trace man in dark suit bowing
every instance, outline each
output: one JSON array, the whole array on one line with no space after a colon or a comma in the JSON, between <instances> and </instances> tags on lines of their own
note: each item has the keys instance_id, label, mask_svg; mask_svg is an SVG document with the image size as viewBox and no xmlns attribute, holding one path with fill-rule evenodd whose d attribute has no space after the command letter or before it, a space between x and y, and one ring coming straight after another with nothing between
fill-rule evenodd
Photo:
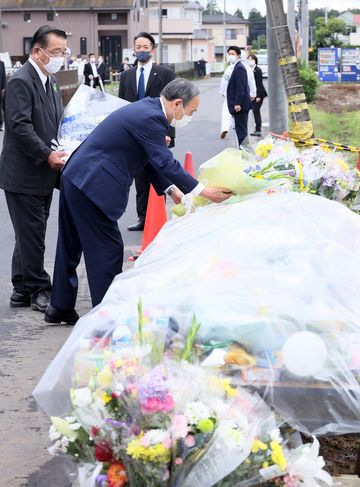
<instances>
[{"instance_id":1,"label":"man in dark suit bowing","mask_svg":"<svg viewBox=\"0 0 360 487\"><path fill-rule=\"evenodd\" d=\"M0 187L4 190L8 209L15 233L15 244L12 260L12 279L13 291L10 298L10 307L30 307L35 310L44 312L49 303L52 287L50 277L44 268L45 236L53 190L64 163L65 152L53 150L52 140L57 138L58 125L63 109L60 91L55 79L51 75L60 70L64 63L64 58L67 54L66 33L43 25L34 35L31 42L31 53L28 60L12 77L8 83L5 93L5 120L6 128L0 162Z\"/></svg>"},{"instance_id":2,"label":"man in dark suit bowing","mask_svg":"<svg viewBox=\"0 0 360 487\"><path fill-rule=\"evenodd\" d=\"M229 81L227 89L227 95L228 111L234 116L235 128L239 145L240 146L248 134L247 124L248 126L248 115L252 105L250 96L247 72L240 59L235 62L232 74Z\"/></svg>"},{"instance_id":3,"label":"man in dark suit bowing","mask_svg":"<svg viewBox=\"0 0 360 487\"><path fill-rule=\"evenodd\" d=\"M75 323L78 317L75 308L78 283L76 271L83 251L93 306L99 304L115 276L122 271L123 257L123 243L117 222L126 209L130 187L134 178L141 170L145 169L158 195L168 193L177 204L185 193L199 194L215 202L220 202L228 198L231 193L221 188L205 187L183 169L166 145L165 137L170 125L178 128L186 126L199 104L199 90L192 82L180 78L171 82L163 90L159 99L148 97L119 109L112 113L97 127L71 156L62 173L59 214L59 229L51 303L45 314L45 321L51 323Z\"/></svg>"},{"instance_id":4,"label":"man in dark suit bowing","mask_svg":"<svg viewBox=\"0 0 360 487\"><path fill-rule=\"evenodd\" d=\"M138 61L137 66L124 71L121 75L119 89L119 97L131 102L139 100L147 96L154 97L159 97L162 90L167 84L175 78L174 72L170 69L166 67L158 65L152 62L151 57L155 52L155 40L148 32L141 32L134 37L134 53ZM128 227L129 231L139 231L144 229L145 218L146 214L150 185L149 180L145 172L141 172L135 179L136 189L136 205L138 217L138 222ZM171 126L167 135L170 148L174 146L175 130Z\"/></svg>"}]
</instances>

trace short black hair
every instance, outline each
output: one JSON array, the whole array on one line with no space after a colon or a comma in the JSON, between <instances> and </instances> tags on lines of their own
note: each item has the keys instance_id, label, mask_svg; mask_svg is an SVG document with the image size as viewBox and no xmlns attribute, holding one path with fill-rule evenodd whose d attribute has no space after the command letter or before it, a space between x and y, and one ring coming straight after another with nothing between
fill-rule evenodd
<instances>
[{"instance_id":1,"label":"short black hair","mask_svg":"<svg viewBox=\"0 0 360 487\"><path fill-rule=\"evenodd\" d=\"M42 48L46 48L48 43L48 36L49 34L53 34L57 36L62 38L67 39L67 35L64 31L59 29L53 28L47 25L41 27L36 31L31 40L31 45L30 43L31 50L37 45L41 47Z\"/></svg>"},{"instance_id":2,"label":"short black hair","mask_svg":"<svg viewBox=\"0 0 360 487\"><path fill-rule=\"evenodd\" d=\"M237 46L229 46L227 50L227 53L231 50L235 51L237 54L238 55L242 54L241 53L241 49Z\"/></svg>"},{"instance_id":3,"label":"short black hair","mask_svg":"<svg viewBox=\"0 0 360 487\"><path fill-rule=\"evenodd\" d=\"M249 57L252 58L254 60L256 65L258 64L258 59L256 55L252 53L250 55L249 53L248 59Z\"/></svg>"},{"instance_id":4,"label":"short black hair","mask_svg":"<svg viewBox=\"0 0 360 487\"><path fill-rule=\"evenodd\" d=\"M134 38L134 43L135 43L137 39L141 37L145 38L149 40L153 49L155 46L155 41L154 37L150 34L146 32L139 32Z\"/></svg>"},{"instance_id":5,"label":"short black hair","mask_svg":"<svg viewBox=\"0 0 360 487\"><path fill-rule=\"evenodd\" d=\"M90 59L91 56L95 56L95 54L94 53L90 53L88 56Z\"/></svg>"}]
</instances>

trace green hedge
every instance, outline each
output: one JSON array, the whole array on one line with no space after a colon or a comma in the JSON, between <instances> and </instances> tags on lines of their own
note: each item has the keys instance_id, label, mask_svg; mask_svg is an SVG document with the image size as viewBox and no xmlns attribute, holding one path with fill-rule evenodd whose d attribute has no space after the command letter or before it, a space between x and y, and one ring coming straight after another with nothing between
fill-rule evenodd
<instances>
[{"instance_id":1,"label":"green hedge","mask_svg":"<svg viewBox=\"0 0 360 487\"><path fill-rule=\"evenodd\" d=\"M310 68L301 64L299 67L300 78L303 85L306 98L307 102L313 102L316 98L319 85L317 74Z\"/></svg>"}]
</instances>

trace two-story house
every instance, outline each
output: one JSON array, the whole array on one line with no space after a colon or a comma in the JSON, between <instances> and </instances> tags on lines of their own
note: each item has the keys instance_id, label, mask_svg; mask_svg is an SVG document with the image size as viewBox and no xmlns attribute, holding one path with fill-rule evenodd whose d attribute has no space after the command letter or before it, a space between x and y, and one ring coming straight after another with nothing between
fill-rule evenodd
<instances>
[{"instance_id":1,"label":"two-story house","mask_svg":"<svg viewBox=\"0 0 360 487\"><path fill-rule=\"evenodd\" d=\"M2 24L0 42L2 52L8 52L14 57L25 59L30 50L30 41L33 34L40 26L47 25L64 30L68 36L68 45L74 55L86 55L91 52L103 55L107 63L114 68L118 67L122 60L123 49L132 46L134 36L136 32L148 29L148 0L56 0L52 1L44 0L1 0L1 20Z\"/></svg>"},{"instance_id":2,"label":"two-story house","mask_svg":"<svg viewBox=\"0 0 360 487\"><path fill-rule=\"evenodd\" d=\"M343 42L347 43L351 46L360 46L360 14L354 14L349 10L341 13L337 18L343 20L349 29L349 33L348 37L343 40Z\"/></svg>"}]
</instances>

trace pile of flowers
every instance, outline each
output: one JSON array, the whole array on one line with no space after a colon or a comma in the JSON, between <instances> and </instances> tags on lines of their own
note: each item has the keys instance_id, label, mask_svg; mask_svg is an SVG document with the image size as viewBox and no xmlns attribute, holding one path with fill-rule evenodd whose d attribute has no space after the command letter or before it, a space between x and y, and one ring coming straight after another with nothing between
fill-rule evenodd
<instances>
[{"instance_id":1,"label":"pile of flowers","mask_svg":"<svg viewBox=\"0 0 360 487\"><path fill-rule=\"evenodd\" d=\"M54 442L49 451L53 454L61 453L71 456L78 464L79 475L78 482L81 487L164 486L200 487L240 485L303 485L303 474L291 474L290 454L296 452L280 434L272 411L259 397L233 385L230 379L222 376L218 368L200 366L198 361L195 343L200 325L194 317L186 337L179 337L171 327L163 333L147 327L140 300L137 333L133 334L127 325L118 325L101 336L93 333L74 356L72 368L73 386L70 391L71 409L66 417L51 417L50 439ZM310 478L322 475L323 462L314 467ZM308 467L318 461L318 448ZM294 457L299 459L300 449Z\"/></svg>"}]
</instances>

